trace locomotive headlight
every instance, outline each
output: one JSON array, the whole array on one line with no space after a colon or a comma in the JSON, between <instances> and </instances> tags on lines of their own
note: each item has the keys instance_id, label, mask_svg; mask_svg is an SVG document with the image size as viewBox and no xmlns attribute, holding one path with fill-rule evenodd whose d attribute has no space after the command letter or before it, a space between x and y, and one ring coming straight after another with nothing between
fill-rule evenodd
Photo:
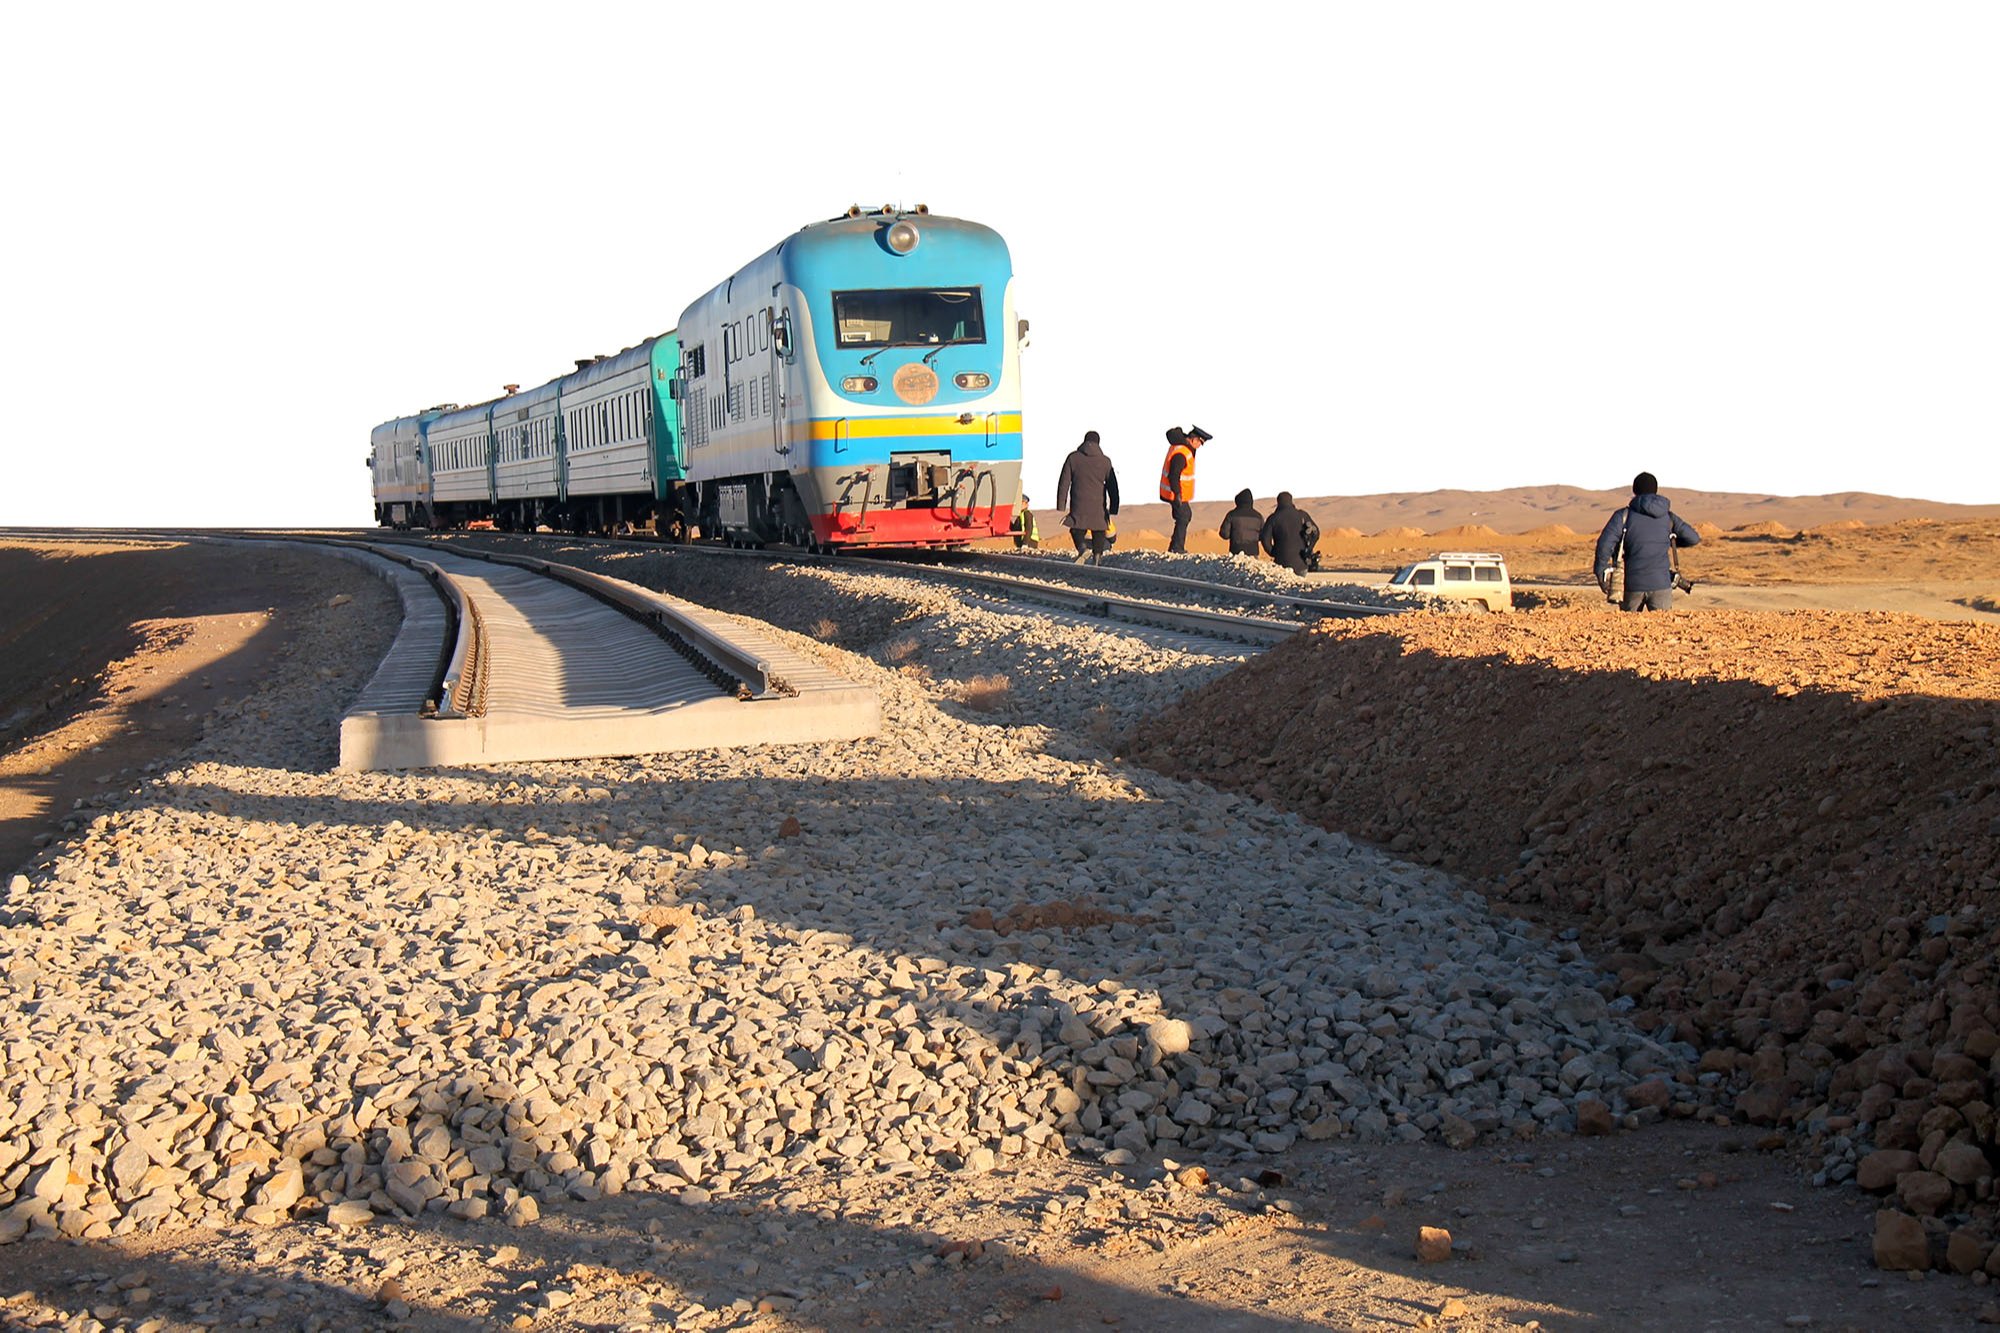
<instances>
[{"instance_id":1,"label":"locomotive headlight","mask_svg":"<svg viewBox=\"0 0 2000 1333\"><path fill-rule=\"evenodd\" d=\"M853 393L865 393L875 391L878 386L878 381L873 376L848 376L843 379L842 386L844 392Z\"/></svg>"},{"instance_id":2,"label":"locomotive headlight","mask_svg":"<svg viewBox=\"0 0 2000 1333\"><path fill-rule=\"evenodd\" d=\"M920 240L920 234L918 228L907 220L902 220L893 224L888 230L886 237L886 243L893 252L899 255L907 255L916 248Z\"/></svg>"},{"instance_id":3,"label":"locomotive headlight","mask_svg":"<svg viewBox=\"0 0 2000 1333\"><path fill-rule=\"evenodd\" d=\"M965 372L954 376L954 383L962 390L982 390L991 386L991 379L989 375L977 372Z\"/></svg>"}]
</instances>

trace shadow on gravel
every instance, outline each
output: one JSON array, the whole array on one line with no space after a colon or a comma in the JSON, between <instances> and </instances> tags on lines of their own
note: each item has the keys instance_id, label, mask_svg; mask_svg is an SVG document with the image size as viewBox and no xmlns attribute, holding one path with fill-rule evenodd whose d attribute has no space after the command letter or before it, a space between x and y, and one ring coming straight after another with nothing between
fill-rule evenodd
<instances>
[{"instance_id":1,"label":"shadow on gravel","mask_svg":"<svg viewBox=\"0 0 2000 1333\"><path fill-rule=\"evenodd\" d=\"M1071 1267L1024 1256L999 1239L996 1223L976 1224L957 1216L887 1220L924 1211L925 1181L884 1195L881 1181L856 1173L857 1190L827 1189L818 1208L783 1203L784 1183L746 1188L714 1203L689 1207L669 1195L639 1190L595 1201L554 1203L535 1225L379 1216L364 1229L341 1229L307 1217L276 1228L151 1239L142 1258L112 1241L27 1241L0 1249L0 1322L31 1310L68 1319L168 1319L169 1325L306 1328L314 1318L327 1333L382 1326L443 1333L515 1327L602 1329L630 1325L764 1327L759 1315L777 1316L782 1327L809 1329L1006 1327L1050 1331L1111 1324L1176 1333L1297 1328L1294 1319L1206 1303L1199 1296L1105 1281ZM1036 1188L1005 1202L1024 1230L1050 1194ZM140 1306L125 1303L133 1286L149 1293ZM390 1311L385 1296L409 1306L407 1318Z\"/></svg>"},{"instance_id":2,"label":"shadow on gravel","mask_svg":"<svg viewBox=\"0 0 2000 1333\"><path fill-rule=\"evenodd\" d=\"M54 832L77 799L100 793L118 775L179 751L202 735L201 714L254 692L290 635L282 614L240 640L233 618L294 609L324 595L323 577L341 568L322 555L246 551L200 544L134 546L117 542L68 542L53 534L42 549L0 544L0 875L29 860L40 834ZM76 738L77 749L40 753L36 741L99 702L112 704L101 725ZM151 644L157 661L108 700L102 695L110 668ZM209 622L168 635L148 632L147 621ZM301 760L279 756L288 768Z\"/></svg>"}]
</instances>

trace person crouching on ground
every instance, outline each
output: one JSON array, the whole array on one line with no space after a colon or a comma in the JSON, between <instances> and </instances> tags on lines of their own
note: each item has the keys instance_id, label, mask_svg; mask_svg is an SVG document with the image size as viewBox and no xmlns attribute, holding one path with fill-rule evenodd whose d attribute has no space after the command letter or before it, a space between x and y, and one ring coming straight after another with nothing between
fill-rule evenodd
<instances>
[{"instance_id":1,"label":"person crouching on ground","mask_svg":"<svg viewBox=\"0 0 2000 1333\"><path fill-rule=\"evenodd\" d=\"M1245 488L1235 495L1235 507L1225 515L1218 530L1218 535L1228 542L1231 556L1259 556L1264 517L1254 506L1252 490Z\"/></svg>"},{"instance_id":2,"label":"person crouching on ground","mask_svg":"<svg viewBox=\"0 0 2000 1333\"><path fill-rule=\"evenodd\" d=\"M1120 509L1116 474L1110 459L1102 452L1098 431L1086 431L1082 443L1066 459L1059 477L1056 500L1057 507L1065 510L1064 522L1076 536L1078 546L1077 559L1099 564L1108 547L1107 534L1111 518ZM1081 534L1088 532L1090 548L1086 551Z\"/></svg>"},{"instance_id":3,"label":"person crouching on ground","mask_svg":"<svg viewBox=\"0 0 2000 1333\"><path fill-rule=\"evenodd\" d=\"M1296 574L1303 575L1308 571L1305 555L1307 529L1310 524L1317 537L1317 528L1307 514L1296 507L1293 495L1286 490L1278 495L1274 512L1264 523L1260 533L1260 543L1276 562L1289 568Z\"/></svg>"},{"instance_id":4,"label":"person crouching on ground","mask_svg":"<svg viewBox=\"0 0 2000 1333\"><path fill-rule=\"evenodd\" d=\"M1612 575L1623 555L1624 583L1621 610L1627 612L1671 609L1676 574L1675 547L1699 545L1699 533L1672 511L1668 498L1658 494L1656 477L1647 471L1634 477L1632 501L1611 515L1598 540L1595 559L1595 577L1606 598L1610 600Z\"/></svg>"}]
</instances>

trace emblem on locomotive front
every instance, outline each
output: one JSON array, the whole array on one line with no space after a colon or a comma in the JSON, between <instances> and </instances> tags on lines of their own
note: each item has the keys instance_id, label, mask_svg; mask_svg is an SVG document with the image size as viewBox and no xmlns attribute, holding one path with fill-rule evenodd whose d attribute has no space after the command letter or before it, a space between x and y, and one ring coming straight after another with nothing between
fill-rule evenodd
<instances>
[{"instance_id":1,"label":"emblem on locomotive front","mask_svg":"<svg viewBox=\"0 0 2000 1333\"><path fill-rule=\"evenodd\" d=\"M936 397L939 387L938 376L928 367L919 363L910 363L901 367L896 371L892 381L893 390L901 400L911 405L925 405Z\"/></svg>"}]
</instances>

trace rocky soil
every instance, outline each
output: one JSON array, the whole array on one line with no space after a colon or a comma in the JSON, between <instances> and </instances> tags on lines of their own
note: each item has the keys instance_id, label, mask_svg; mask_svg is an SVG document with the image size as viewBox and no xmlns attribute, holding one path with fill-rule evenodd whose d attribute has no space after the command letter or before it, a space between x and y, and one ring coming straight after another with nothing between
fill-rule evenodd
<instances>
[{"instance_id":1,"label":"rocky soil","mask_svg":"<svg viewBox=\"0 0 2000 1333\"><path fill-rule=\"evenodd\" d=\"M1589 962L1580 943L1491 910L1461 876L1372 849L1271 804L1122 764L1107 748L1192 686L1223 680L1237 660L981 608L880 575L599 550L599 568L777 620L884 696L885 734L871 742L417 774L330 773L334 720L391 631L389 595L344 568L261 689L217 709L198 748L87 803L0 902L0 1239L0 1320L43 1327L553 1327L1141 1326L1179 1329L1392 1321L1482 1329L1605 1318L1632 1328L1684 1328L1694 1310L1865 1327L1980 1308L1942 1288L1892 1292L1856 1270L1868 1243L1833 1191L1791 1203L1773 1162L1707 1124L1726 1071L1701 1072L1678 1016ZM1839 1292L1733 1261L1708 1237L1774 1235L1841 1250ZM1634 1282L1622 1252L1646 1234L1702 1282Z\"/></svg>"},{"instance_id":2,"label":"rocky soil","mask_svg":"<svg viewBox=\"0 0 2000 1333\"><path fill-rule=\"evenodd\" d=\"M1454 870L1546 922L1575 925L1640 1024L1703 1048L1696 1082L1727 1082L1739 1117L1807 1135L1829 1182L1853 1178L1923 1221L1917 1233L1894 1221L1890 1264L2000 1270L1994 1242L1995 1082L2000 1070L2000 728L2000 630L1886 615L1703 613L1621 617L1584 610L1503 617L1427 617L1325 626L1205 688L1130 739L1129 757L1269 801L1413 860Z\"/></svg>"}]
</instances>

